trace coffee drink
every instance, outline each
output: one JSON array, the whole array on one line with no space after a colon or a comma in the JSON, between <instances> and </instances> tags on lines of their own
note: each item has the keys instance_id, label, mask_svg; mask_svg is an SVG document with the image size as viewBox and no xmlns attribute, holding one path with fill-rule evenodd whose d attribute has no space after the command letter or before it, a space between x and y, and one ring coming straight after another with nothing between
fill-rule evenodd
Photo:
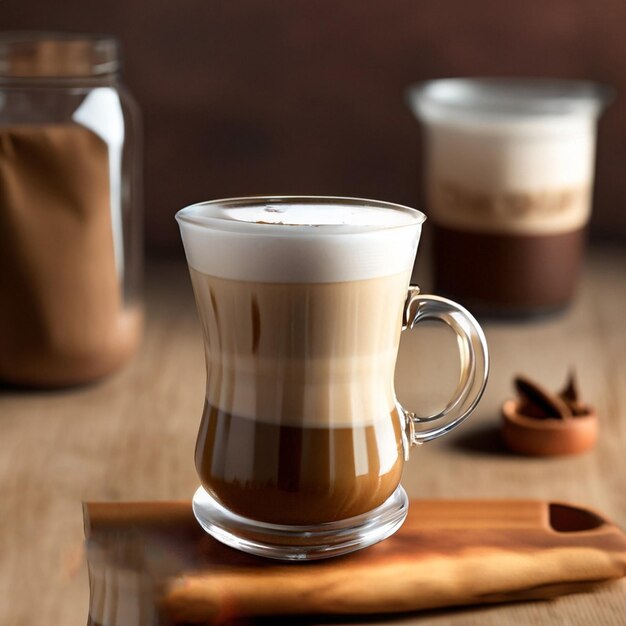
<instances>
[{"instance_id":1,"label":"coffee drink","mask_svg":"<svg viewBox=\"0 0 626 626\"><path fill-rule=\"evenodd\" d=\"M386 501L399 484L404 460L404 423L396 403L393 381L404 304L417 242L416 231L399 228L408 218L379 209L359 218L340 208L326 215L322 207L293 207L278 213L266 209L243 217L255 223L255 239L227 242L237 233L226 231L210 242L205 232L187 233L185 240L193 286L204 334L207 370L206 402L196 448L196 467L206 491L232 512L260 521L296 525L331 522L366 513ZM384 234L374 237L371 229L354 221L358 219L391 224ZM262 263L253 260L260 247L265 250ZM387 254L391 239L397 242Z\"/></svg>"},{"instance_id":2,"label":"coffee drink","mask_svg":"<svg viewBox=\"0 0 626 626\"><path fill-rule=\"evenodd\" d=\"M557 310L567 304L575 293L583 262L587 231L584 227L569 232L550 235L518 235L502 233L484 233L454 229L440 224L434 224L433 251L436 274L435 282L437 291L451 295L478 310L489 313L509 314L539 313ZM474 259L479 267L465 267L468 258Z\"/></svg>"},{"instance_id":3,"label":"coffee drink","mask_svg":"<svg viewBox=\"0 0 626 626\"><path fill-rule=\"evenodd\" d=\"M231 511L259 521L293 525L312 524L341 520L370 511L388 499L399 484L403 465L400 417L394 409L391 415L372 424L325 428L319 427L278 425L255 419L235 417L206 404L197 446L196 461L203 486ZM236 458L225 453L234 443L241 448ZM249 445L241 444L239 437Z\"/></svg>"},{"instance_id":4,"label":"coffee drink","mask_svg":"<svg viewBox=\"0 0 626 626\"><path fill-rule=\"evenodd\" d=\"M380 542L399 528L408 512L408 495L399 483L408 449L447 433L471 415L485 388L489 362L484 334L470 313L454 302L432 295L423 295L409 281L425 215L413 209L374 200L320 197L258 197L229 199L191 205L177 213L203 333L207 376L204 409L196 446L195 465L202 484L191 501L195 517L206 532L230 547L261 556L289 560L309 560L342 555ZM425 320L439 320L456 333L460 354L460 375L455 397L438 413L424 417L400 407L394 392L395 365L401 332Z\"/></svg>"},{"instance_id":5,"label":"coffee drink","mask_svg":"<svg viewBox=\"0 0 626 626\"><path fill-rule=\"evenodd\" d=\"M436 291L451 295L472 308L490 313L519 314L544 312L563 307L572 299L578 280L584 251L586 227L590 217L597 117L602 102L602 93L595 85L567 81L481 80L451 80L432 81L413 93L415 111L425 125L426 170L425 181L427 203L434 228L434 274Z\"/></svg>"},{"instance_id":6,"label":"coffee drink","mask_svg":"<svg viewBox=\"0 0 626 626\"><path fill-rule=\"evenodd\" d=\"M449 294L475 308L497 312L547 311L564 305L571 299L578 281L584 246L586 227L590 214L593 171L594 128L588 122L563 128L537 123L524 135L517 122L500 123L478 133L471 127L435 128L429 132L430 157L427 172L427 196L434 224L435 290Z\"/></svg>"},{"instance_id":7,"label":"coffee drink","mask_svg":"<svg viewBox=\"0 0 626 626\"><path fill-rule=\"evenodd\" d=\"M306 284L254 283L209 277L192 269L193 284L204 327L207 355L207 400L197 445L196 464L204 486L232 511L263 521L293 524L316 523L347 518L373 509L387 499L399 483L403 460L401 428L392 385L408 272L370 279L333 283Z\"/></svg>"}]
</instances>

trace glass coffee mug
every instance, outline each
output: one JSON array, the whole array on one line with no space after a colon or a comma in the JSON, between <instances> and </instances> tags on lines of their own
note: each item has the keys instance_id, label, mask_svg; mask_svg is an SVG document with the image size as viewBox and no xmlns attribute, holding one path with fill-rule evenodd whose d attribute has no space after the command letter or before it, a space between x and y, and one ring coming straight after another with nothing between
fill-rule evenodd
<instances>
[{"instance_id":1,"label":"glass coffee mug","mask_svg":"<svg viewBox=\"0 0 626 626\"><path fill-rule=\"evenodd\" d=\"M488 372L488 354L484 334L474 318L458 304L436 296L420 295L418 288L409 284L424 215L413 209L380 201L325 197L255 197L213 201L190 206L177 213L203 331L207 373L206 398L196 448L196 466L202 485L193 498L193 511L203 528L221 542L247 552L279 559L316 559L347 553L375 543L392 534L404 522L409 500L399 481L409 447L441 436L462 422L474 409L484 390ZM441 413L423 418L399 406L394 390L394 372L401 331L427 319L443 321L457 333L462 372L454 397Z\"/></svg>"}]
</instances>

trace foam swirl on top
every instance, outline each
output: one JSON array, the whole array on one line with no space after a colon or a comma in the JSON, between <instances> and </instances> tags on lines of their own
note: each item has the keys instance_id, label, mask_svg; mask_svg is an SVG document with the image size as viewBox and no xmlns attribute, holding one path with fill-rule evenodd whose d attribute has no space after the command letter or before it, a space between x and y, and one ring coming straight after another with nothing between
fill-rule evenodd
<instances>
[{"instance_id":1,"label":"foam swirl on top","mask_svg":"<svg viewBox=\"0 0 626 626\"><path fill-rule=\"evenodd\" d=\"M365 279L399 273L412 267L416 251L424 215L413 209L384 202L346 198L270 197L264 198L242 198L194 204L180 211L177 215L188 261L193 268L205 274L228 279L267 282L334 282Z\"/></svg>"}]
</instances>

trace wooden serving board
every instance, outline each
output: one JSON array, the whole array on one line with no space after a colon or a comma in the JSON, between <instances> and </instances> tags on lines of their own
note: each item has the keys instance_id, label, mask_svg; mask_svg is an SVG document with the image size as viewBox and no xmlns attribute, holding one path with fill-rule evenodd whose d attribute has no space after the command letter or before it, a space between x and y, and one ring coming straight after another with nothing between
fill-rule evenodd
<instances>
[{"instance_id":1,"label":"wooden serving board","mask_svg":"<svg viewBox=\"0 0 626 626\"><path fill-rule=\"evenodd\" d=\"M149 574L159 612L173 623L224 623L234 618L269 615L346 615L392 613L452 606L546 598L589 589L598 584L626 575L626 534L595 511L567 504L517 500L411 501L408 518L397 534L377 545L349 555L328 560L291 564L250 556L224 546L204 533L193 519L190 503L89 503L85 505L85 527L91 576L94 568L90 554L105 554L109 564Z\"/></svg>"}]
</instances>

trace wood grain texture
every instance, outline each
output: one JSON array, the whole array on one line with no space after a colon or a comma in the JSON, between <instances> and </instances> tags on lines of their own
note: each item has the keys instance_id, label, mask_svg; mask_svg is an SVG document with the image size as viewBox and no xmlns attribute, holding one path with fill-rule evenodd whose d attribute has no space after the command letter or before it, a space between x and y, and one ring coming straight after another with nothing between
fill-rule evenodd
<instances>
[{"instance_id":1,"label":"wood grain texture","mask_svg":"<svg viewBox=\"0 0 626 626\"><path fill-rule=\"evenodd\" d=\"M375 546L343 557L305 564L286 564L239 553L208 537L194 521L190 503L98 503L84 505L89 562L97 580L121 567L150 575L160 590L150 598L173 623L229 624L243 617L266 615L321 615L390 614L444 607L547 598L573 593L626 575L626 534L593 511L564 504L505 499L501 500L412 500L406 521L396 534ZM94 596L92 607L98 612L95 599L99 595L117 596L110 573L108 589ZM167 559L141 555L178 554L177 563L167 565ZM102 564L95 564L91 558L95 550Z\"/></svg>"},{"instance_id":2,"label":"wood grain texture","mask_svg":"<svg viewBox=\"0 0 626 626\"><path fill-rule=\"evenodd\" d=\"M198 484L193 465L193 449L203 403L204 367L201 336L186 269L182 264L160 264L149 267L146 297L148 310L146 339L136 360L122 372L96 385L62 392L34 393L5 389L0 392L0 599L0 625L25 626L44 622L69 626L85 625L88 605L87 573L80 553L83 537L81 501L188 500ZM521 323L503 322L484 324L493 359L488 389L475 415L453 434L414 450L404 472L403 483L412 498L520 498L577 502L601 511L624 529L626 525L626 328L626 251L597 248L589 258L579 295L572 308L558 316ZM513 395L512 378L519 371L542 381L550 388L560 388L572 364L577 368L583 400L595 404L601 420L597 449L580 456L536 460L512 455L502 447L498 434L501 401ZM625 625L626 586L620 581L604 589L547 602L535 602L403 616L390 623L436 626L511 626L520 624ZM454 342L447 334L434 329L419 329L402 339L397 376L399 397L407 406L424 408L445 398L454 384L454 368L444 359L453 358Z\"/></svg>"}]
</instances>

